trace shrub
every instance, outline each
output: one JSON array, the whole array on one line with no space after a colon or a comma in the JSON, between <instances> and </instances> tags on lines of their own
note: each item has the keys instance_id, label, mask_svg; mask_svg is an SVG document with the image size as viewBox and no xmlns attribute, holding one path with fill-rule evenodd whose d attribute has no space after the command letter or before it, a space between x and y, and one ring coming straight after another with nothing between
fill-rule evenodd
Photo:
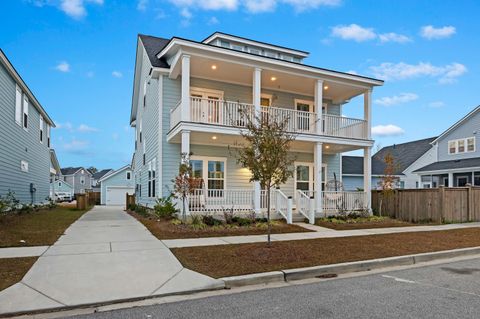
<instances>
[{"instance_id":1,"label":"shrub","mask_svg":"<svg viewBox=\"0 0 480 319\"><path fill-rule=\"evenodd\" d=\"M154 207L154 213L156 217L161 218L168 219L172 219L177 212L177 209L176 209L171 196L167 196L169 197L160 198L156 200L156 204Z\"/></svg>"},{"instance_id":2,"label":"shrub","mask_svg":"<svg viewBox=\"0 0 480 319\"><path fill-rule=\"evenodd\" d=\"M242 217L240 217L237 216L232 218L232 222L238 224L240 226L248 226L252 224L253 223L251 219Z\"/></svg>"},{"instance_id":3,"label":"shrub","mask_svg":"<svg viewBox=\"0 0 480 319\"><path fill-rule=\"evenodd\" d=\"M48 202L49 203L45 206L50 210L51 210L57 207L57 203L50 197L48 197L46 199Z\"/></svg>"},{"instance_id":4,"label":"shrub","mask_svg":"<svg viewBox=\"0 0 480 319\"><path fill-rule=\"evenodd\" d=\"M193 215L192 213L190 220L190 226L195 229L201 229L205 228L206 225L202 222L202 219L200 215Z\"/></svg>"},{"instance_id":5,"label":"shrub","mask_svg":"<svg viewBox=\"0 0 480 319\"><path fill-rule=\"evenodd\" d=\"M136 205L135 212L144 217L148 217L148 215L149 215L146 207L140 205Z\"/></svg>"},{"instance_id":6,"label":"shrub","mask_svg":"<svg viewBox=\"0 0 480 319\"><path fill-rule=\"evenodd\" d=\"M9 190L5 196L0 196L0 213L4 213L11 212L15 211L18 207L20 201L15 198L15 193L10 190Z\"/></svg>"},{"instance_id":7,"label":"shrub","mask_svg":"<svg viewBox=\"0 0 480 319\"><path fill-rule=\"evenodd\" d=\"M234 213L233 207L229 209L224 209L223 213L224 215L225 222L228 224L232 224L233 223Z\"/></svg>"},{"instance_id":8,"label":"shrub","mask_svg":"<svg viewBox=\"0 0 480 319\"><path fill-rule=\"evenodd\" d=\"M210 226L218 226L222 224L222 221L213 217L212 215L206 215L202 216L202 221L205 225Z\"/></svg>"},{"instance_id":9,"label":"shrub","mask_svg":"<svg viewBox=\"0 0 480 319\"><path fill-rule=\"evenodd\" d=\"M33 210L34 209L32 205L28 204L26 204L22 205L18 210L19 215L20 214L31 213Z\"/></svg>"},{"instance_id":10,"label":"shrub","mask_svg":"<svg viewBox=\"0 0 480 319\"><path fill-rule=\"evenodd\" d=\"M181 225L183 222L180 220L175 218L171 220L171 223L176 226Z\"/></svg>"},{"instance_id":11,"label":"shrub","mask_svg":"<svg viewBox=\"0 0 480 319\"><path fill-rule=\"evenodd\" d=\"M130 203L127 208L127 210L132 211L136 211L137 209L137 205L134 203Z\"/></svg>"}]
</instances>

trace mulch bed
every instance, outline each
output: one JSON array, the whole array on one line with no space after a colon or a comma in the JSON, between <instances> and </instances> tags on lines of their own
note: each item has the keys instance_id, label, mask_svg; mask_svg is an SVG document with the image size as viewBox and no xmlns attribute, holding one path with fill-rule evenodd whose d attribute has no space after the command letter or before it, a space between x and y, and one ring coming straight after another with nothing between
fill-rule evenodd
<instances>
[{"instance_id":1,"label":"mulch bed","mask_svg":"<svg viewBox=\"0 0 480 319\"><path fill-rule=\"evenodd\" d=\"M175 255L185 267L215 278L280 270L373 259L461 248L480 246L480 228L465 228L467 229L425 232L415 232L381 235L375 235L335 238L274 242L268 247L266 243L243 244L179 248L171 249Z\"/></svg>"},{"instance_id":2,"label":"mulch bed","mask_svg":"<svg viewBox=\"0 0 480 319\"><path fill-rule=\"evenodd\" d=\"M263 235L267 233L267 229L258 227L254 225L250 226L243 226L235 228L228 228L218 227L216 228L208 227L204 229L195 229L189 226L183 225L174 225L168 220L159 220L153 217L144 217L134 212L127 212L141 222L153 235L159 239L179 239L192 238L215 237L230 236L253 235ZM311 232L312 231L296 225L290 225L283 222L278 222L272 226L272 234L307 232Z\"/></svg>"},{"instance_id":3,"label":"mulch bed","mask_svg":"<svg viewBox=\"0 0 480 319\"><path fill-rule=\"evenodd\" d=\"M402 221L393 219L387 219L382 221L361 222L355 223L337 223L321 220L316 220L315 225L332 229L337 230L353 230L359 229L382 228L395 227L418 226L423 226L426 224L416 224Z\"/></svg>"},{"instance_id":4,"label":"mulch bed","mask_svg":"<svg viewBox=\"0 0 480 319\"><path fill-rule=\"evenodd\" d=\"M63 207L59 206L51 210L43 209L37 212L33 212L21 214L14 213L10 214L0 215L0 247L36 246L41 245L52 245L64 232L70 225L86 212L86 210L77 210L71 207ZM23 239L25 243L21 242Z\"/></svg>"},{"instance_id":5,"label":"mulch bed","mask_svg":"<svg viewBox=\"0 0 480 319\"><path fill-rule=\"evenodd\" d=\"M36 261L38 257L26 257L24 258L12 258L0 259L0 291L20 281Z\"/></svg>"}]
</instances>

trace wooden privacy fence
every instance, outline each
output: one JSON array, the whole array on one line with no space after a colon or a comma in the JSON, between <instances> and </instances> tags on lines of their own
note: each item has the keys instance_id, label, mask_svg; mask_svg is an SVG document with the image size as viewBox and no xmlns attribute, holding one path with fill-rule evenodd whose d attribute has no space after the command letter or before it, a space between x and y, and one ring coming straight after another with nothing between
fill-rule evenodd
<instances>
[{"instance_id":1,"label":"wooden privacy fence","mask_svg":"<svg viewBox=\"0 0 480 319\"><path fill-rule=\"evenodd\" d=\"M127 192L126 195L126 204L125 208L128 209L129 209L130 206L135 204L135 194L129 195Z\"/></svg>"},{"instance_id":2,"label":"wooden privacy fence","mask_svg":"<svg viewBox=\"0 0 480 319\"><path fill-rule=\"evenodd\" d=\"M379 214L406 221L413 222L422 222L426 221L443 222L459 222L480 221L480 187L461 187L449 188L443 187L427 189L400 189L392 191L389 194L382 191L372 191L372 208L375 214Z\"/></svg>"}]
</instances>

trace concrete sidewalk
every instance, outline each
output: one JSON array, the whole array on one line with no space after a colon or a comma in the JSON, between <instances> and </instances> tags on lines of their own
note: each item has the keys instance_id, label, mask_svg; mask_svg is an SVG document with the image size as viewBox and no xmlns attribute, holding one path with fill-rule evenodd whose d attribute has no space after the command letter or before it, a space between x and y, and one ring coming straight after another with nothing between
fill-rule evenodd
<instances>
[{"instance_id":1,"label":"concrete sidewalk","mask_svg":"<svg viewBox=\"0 0 480 319\"><path fill-rule=\"evenodd\" d=\"M223 288L225 283L184 268L166 246L152 235L143 225L117 207L105 207L97 206L69 227L61 238L44 252L25 276L22 281L0 292L0 314L13 313L68 307L109 302L178 293Z\"/></svg>"},{"instance_id":2,"label":"concrete sidewalk","mask_svg":"<svg viewBox=\"0 0 480 319\"><path fill-rule=\"evenodd\" d=\"M315 232L276 234L271 235L271 241L278 241L301 240L309 239L328 238L342 237L359 236L381 234L386 234L429 231L434 231L460 229L476 227L480 227L480 222L473 223L453 224L425 226L416 226L398 227L352 230L335 230L323 227L302 223L294 223ZM249 243L263 242L267 240L267 235L253 235L249 236L237 236L215 237L203 238L181 239L161 240L169 248L193 247L200 246L221 245Z\"/></svg>"}]
</instances>

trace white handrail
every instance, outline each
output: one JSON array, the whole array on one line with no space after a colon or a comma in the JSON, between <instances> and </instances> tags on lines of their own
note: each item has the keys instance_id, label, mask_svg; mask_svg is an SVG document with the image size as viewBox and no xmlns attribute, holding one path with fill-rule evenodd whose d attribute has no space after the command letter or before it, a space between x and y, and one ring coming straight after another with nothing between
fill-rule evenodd
<instances>
[{"instance_id":1,"label":"white handrail","mask_svg":"<svg viewBox=\"0 0 480 319\"><path fill-rule=\"evenodd\" d=\"M262 116L271 116L278 120L288 119L287 124L286 131L290 132L307 133L315 133L316 113L312 112L302 111L292 109L275 107L269 106L262 106L261 108Z\"/></svg>"},{"instance_id":2,"label":"white handrail","mask_svg":"<svg viewBox=\"0 0 480 319\"><path fill-rule=\"evenodd\" d=\"M181 121L181 101L179 101L170 111L170 128L172 128Z\"/></svg>"},{"instance_id":3,"label":"white handrail","mask_svg":"<svg viewBox=\"0 0 480 319\"><path fill-rule=\"evenodd\" d=\"M366 139L368 138L367 125L367 121L361 119L351 118L335 115L327 114L323 114L323 131L325 135L340 137Z\"/></svg>"},{"instance_id":4,"label":"white handrail","mask_svg":"<svg viewBox=\"0 0 480 319\"><path fill-rule=\"evenodd\" d=\"M194 189L188 197L189 207L190 212L221 212L232 209L235 211L251 211L253 208L253 203L254 191L247 189L234 190L214 189Z\"/></svg>"},{"instance_id":5,"label":"white handrail","mask_svg":"<svg viewBox=\"0 0 480 319\"><path fill-rule=\"evenodd\" d=\"M286 220L287 224L291 224L292 222L292 199L286 196L280 189L275 189L277 190L272 191L272 194L276 194L272 197L274 199L275 205L275 212L278 213L283 216Z\"/></svg>"},{"instance_id":6,"label":"white handrail","mask_svg":"<svg viewBox=\"0 0 480 319\"><path fill-rule=\"evenodd\" d=\"M313 196L310 195L306 192L301 190L297 190L297 200L296 204L297 204L296 208L299 213L309 220L310 223L313 224L315 223L315 205L314 201ZM313 192L308 192L308 193L312 193L313 195Z\"/></svg>"},{"instance_id":7,"label":"white handrail","mask_svg":"<svg viewBox=\"0 0 480 319\"><path fill-rule=\"evenodd\" d=\"M213 99L209 99L194 97L190 97L191 113L191 121L194 122L223 125L228 126L241 127L245 127L247 123L242 113L245 113L251 117L254 113L254 106L250 104L228 101Z\"/></svg>"},{"instance_id":8,"label":"white handrail","mask_svg":"<svg viewBox=\"0 0 480 319\"><path fill-rule=\"evenodd\" d=\"M322 191L323 209L326 214L330 213L333 214L341 212L347 213L357 211L363 211L368 208L367 192L349 191Z\"/></svg>"}]
</instances>

